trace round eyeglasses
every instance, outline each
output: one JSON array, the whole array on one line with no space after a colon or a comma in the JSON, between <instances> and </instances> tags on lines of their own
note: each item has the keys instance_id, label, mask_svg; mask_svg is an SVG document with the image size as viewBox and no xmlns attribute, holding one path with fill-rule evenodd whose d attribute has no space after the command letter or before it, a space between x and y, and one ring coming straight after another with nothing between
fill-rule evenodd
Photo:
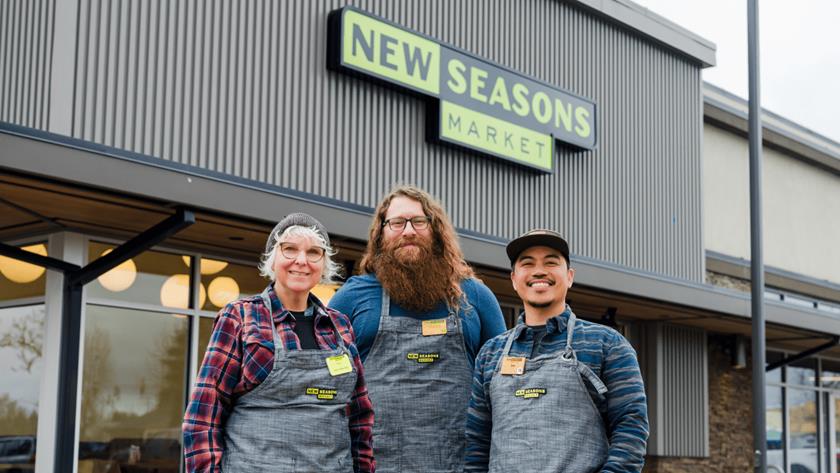
<instances>
[{"instance_id":1,"label":"round eyeglasses","mask_svg":"<svg viewBox=\"0 0 840 473\"><path fill-rule=\"evenodd\" d=\"M431 218L427 216L418 216L408 219L401 217L397 217L385 220L382 224L383 228L386 224L392 231L400 232L404 230L409 221L414 230L422 230L427 229L431 221Z\"/></svg>"},{"instance_id":2,"label":"round eyeglasses","mask_svg":"<svg viewBox=\"0 0 840 473\"><path fill-rule=\"evenodd\" d=\"M306 260L311 263L316 263L323 259L325 254L325 249L320 247L314 246L307 249L303 250L297 245L293 243L280 242L280 252L284 258L292 260L297 259L300 253L304 251Z\"/></svg>"}]
</instances>

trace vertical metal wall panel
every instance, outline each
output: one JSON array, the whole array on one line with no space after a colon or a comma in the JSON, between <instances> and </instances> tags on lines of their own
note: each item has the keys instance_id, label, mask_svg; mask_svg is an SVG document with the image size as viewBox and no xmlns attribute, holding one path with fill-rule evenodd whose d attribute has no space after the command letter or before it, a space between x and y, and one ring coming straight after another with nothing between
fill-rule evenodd
<instances>
[{"instance_id":1,"label":"vertical metal wall panel","mask_svg":"<svg viewBox=\"0 0 840 473\"><path fill-rule=\"evenodd\" d=\"M414 183L427 189L447 204L456 227L506 240L533 226L552 227L568 235L574 254L671 277L701 281L703 260L700 196L701 82L699 65L569 3L552 0L396 0L392 1L288 0L202 1L80 0L73 136L164 159L369 207L394 183ZM558 148L554 175L543 175L502 161L425 142L425 101L326 69L326 14L348 3L597 102L598 147L590 152ZM8 18L25 14L30 3L12 0L2 3L6 27L0 35L3 58L1 95L14 98L22 82L17 57L22 29ZM1 106L4 119L22 108L5 100Z\"/></svg>"},{"instance_id":2,"label":"vertical metal wall panel","mask_svg":"<svg viewBox=\"0 0 840 473\"><path fill-rule=\"evenodd\" d=\"M701 329L657 323L646 326L641 335L641 346L645 348L639 355L647 390L651 431L648 447L648 454L663 456L692 457L709 456L708 355L706 332Z\"/></svg>"},{"instance_id":3,"label":"vertical metal wall panel","mask_svg":"<svg viewBox=\"0 0 840 473\"><path fill-rule=\"evenodd\" d=\"M55 0L2 0L0 4L0 121L41 129L46 129L48 125L50 100L50 84L54 4Z\"/></svg>"}]
</instances>

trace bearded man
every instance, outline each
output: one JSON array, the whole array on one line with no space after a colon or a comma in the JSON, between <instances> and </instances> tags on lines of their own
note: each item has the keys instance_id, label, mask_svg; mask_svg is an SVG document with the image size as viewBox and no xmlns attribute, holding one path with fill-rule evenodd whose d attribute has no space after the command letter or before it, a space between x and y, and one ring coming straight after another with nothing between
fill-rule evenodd
<instances>
[{"instance_id":1,"label":"bearded man","mask_svg":"<svg viewBox=\"0 0 840 473\"><path fill-rule=\"evenodd\" d=\"M385 196L376 209L366 250L361 262L362 275L353 277L333 296L330 306L350 317L365 370L369 394L376 413L374 428L374 449L378 472L435 473L462 471L464 464L465 426L475 358L484 342L503 332L505 326L499 305L491 291L475 278L460 249L454 229L441 205L427 193L417 188L402 186Z\"/></svg>"}]
</instances>

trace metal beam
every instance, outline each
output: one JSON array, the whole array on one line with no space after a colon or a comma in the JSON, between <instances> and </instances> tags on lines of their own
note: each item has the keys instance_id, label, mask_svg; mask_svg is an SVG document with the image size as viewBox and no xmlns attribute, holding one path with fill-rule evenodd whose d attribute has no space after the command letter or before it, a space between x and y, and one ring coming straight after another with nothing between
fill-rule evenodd
<instances>
[{"instance_id":1,"label":"metal beam","mask_svg":"<svg viewBox=\"0 0 840 473\"><path fill-rule=\"evenodd\" d=\"M18 247L10 245L4 243L0 243L0 254L11 258L35 265L62 272L67 273L79 270L80 266L47 256L44 256L24 250Z\"/></svg>"},{"instance_id":2,"label":"metal beam","mask_svg":"<svg viewBox=\"0 0 840 473\"><path fill-rule=\"evenodd\" d=\"M72 275L71 282L84 285L92 281L121 263L139 254L153 246L163 241L170 236L195 223L195 217L193 211L179 208L175 214L146 231L119 246L109 253L90 263Z\"/></svg>"},{"instance_id":3,"label":"metal beam","mask_svg":"<svg viewBox=\"0 0 840 473\"><path fill-rule=\"evenodd\" d=\"M774 369L799 361L836 346L840 343L840 336L834 336L831 341L813 348L806 350L795 355L770 364L766 366L765 371L768 372Z\"/></svg>"}]
</instances>

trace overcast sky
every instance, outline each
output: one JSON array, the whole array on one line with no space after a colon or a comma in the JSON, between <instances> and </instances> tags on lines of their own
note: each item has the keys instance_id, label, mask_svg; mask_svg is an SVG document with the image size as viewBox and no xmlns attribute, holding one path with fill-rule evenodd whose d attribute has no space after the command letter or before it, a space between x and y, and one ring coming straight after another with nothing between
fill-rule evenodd
<instances>
[{"instance_id":1,"label":"overcast sky","mask_svg":"<svg viewBox=\"0 0 840 473\"><path fill-rule=\"evenodd\" d=\"M840 0L805 0L794 2L778 0L759 1L761 100L764 108L840 143ZM641 5L716 44L716 66L703 70L704 80L746 99L748 94L747 35L747 0L633 0Z\"/></svg>"}]
</instances>

